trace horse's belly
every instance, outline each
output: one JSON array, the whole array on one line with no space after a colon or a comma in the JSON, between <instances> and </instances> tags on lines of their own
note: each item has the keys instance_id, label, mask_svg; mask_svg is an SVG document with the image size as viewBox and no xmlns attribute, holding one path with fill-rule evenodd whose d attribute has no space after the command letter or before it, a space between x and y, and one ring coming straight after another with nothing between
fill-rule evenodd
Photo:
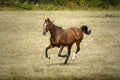
<instances>
[{"instance_id":1,"label":"horse's belly","mask_svg":"<svg viewBox=\"0 0 120 80\"><path fill-rule=\"evenodd\" d=\"M70 40L72 41L68 41L67 40L66 45L71 45L77 41L73 40Z\"/></svg>"},{"instance_id":2,"label":"horse's belly","mask_svg":"<svg viewBox=\"0 0 120 80\"><path fill-rule=\"evenodd\" d=\"M57 47L60 47L61 43L60 42L52 41L51 44Z\"/></svg>"},{"instance_id":3,"label":"horse's belly","mask_svg":"<svg viewBox=\"0 0 120 80\"><path fill-rule=\"evenodd\" d=\"M76 41L74 40L75 41L71 40L67 41L63 40L63 41L54 42L51 44L57 47L60 47L61 45L68 46L74 43Z\"/></svg>"}]
</instances>

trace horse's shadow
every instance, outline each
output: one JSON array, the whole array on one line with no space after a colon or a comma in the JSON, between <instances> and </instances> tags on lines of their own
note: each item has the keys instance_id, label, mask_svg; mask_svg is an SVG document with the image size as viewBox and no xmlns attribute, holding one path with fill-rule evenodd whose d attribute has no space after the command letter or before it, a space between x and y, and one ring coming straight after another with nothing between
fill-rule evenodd
<instances>
[{"instance_id":1,"label":"horse's shadow","mask_svg":"<svg viewBox=\"0 0 120 80\"><path fill-rule=\"evenodd\" d=\"M66 64L62 63L54 63L46 64L46 66L77 66L78 64L70 62Z\"/></svg>"}]
</instances>

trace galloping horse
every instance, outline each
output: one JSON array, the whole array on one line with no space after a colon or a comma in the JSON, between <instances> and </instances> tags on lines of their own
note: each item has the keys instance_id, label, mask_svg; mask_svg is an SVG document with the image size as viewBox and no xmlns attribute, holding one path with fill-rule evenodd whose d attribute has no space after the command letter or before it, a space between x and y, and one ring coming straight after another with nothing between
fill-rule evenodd
<instances>
[{"instance_id":1,"label":"galloping horse","mask_svg":"<svg viewBox=\"0 0 120 80\"><path fill-rule=\"evenodd\" d=\"M75 53L72 58L73 60L80 49L80 46L79 46L83 38L83 33L87 34L88 36L91 32L92 31L87 29L89 28L85 25L84 25L80 28L71 27L67 29L62 29L62 27L59 27L57 26L51 21L50 20L48 17L44 22L43 27L43 35L45 36L48 31L50 32L51 36L50 41L50 45L46 48L45 53L46 51L46 56L49 60L51 58L49 57L47 51L48 53L48 49L50 49L54 47L59 47L60 49L58 53L58 56L61 57L66 57L64 64L66 64L70 55L71 51L71 48L74 43L76 43L77 49ZM68 51L67 55L62 55L61 53L63 49L66 45L68 47Z\"/></svg>"}]
</instances>

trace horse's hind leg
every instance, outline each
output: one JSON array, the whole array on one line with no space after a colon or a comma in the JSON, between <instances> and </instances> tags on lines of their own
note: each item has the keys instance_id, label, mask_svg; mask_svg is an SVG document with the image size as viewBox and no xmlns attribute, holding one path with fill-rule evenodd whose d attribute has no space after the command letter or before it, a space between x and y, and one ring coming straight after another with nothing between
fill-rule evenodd
<instances>
[{"instance_id":1,"label":"horse's hind leg","mask_svg":"<svg viewBox=\"0 0 120 80\"><path fill-rule=\"evenodd\" d=\"M68 46L68 55L65 60L64 64L66 64L69 58L71 51L71 46Z\"/></svg>"},{"instance_id":2,"label":"horse's hind leg","mask_svg":"<svg viewBox=\"0 0 120 80\"><path fill-rule=\"evenodd\" d=\"M82 41L77 41L76 43L77 49L75 53L73 55L72 59L75 59L75 57L80 50L80 42Z\"/></svg>"}]
</instances>

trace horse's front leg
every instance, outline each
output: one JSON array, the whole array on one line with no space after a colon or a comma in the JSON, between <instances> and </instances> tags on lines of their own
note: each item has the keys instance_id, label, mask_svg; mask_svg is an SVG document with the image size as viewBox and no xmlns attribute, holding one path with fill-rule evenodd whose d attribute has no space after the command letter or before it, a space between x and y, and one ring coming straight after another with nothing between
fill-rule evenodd
<instances>
[{"instance_id":1,"label":"horse's front leg","mask_svg":"<svg viewBox=\"0 0 120 80\"><path fill-rule=\"evenodd\" d=\"M60 48L58 55L60 57L67 57L67 55L61 55L61 53L64 47L65 46L61 45Z\"/></svg>"},{"instance_id":2,"label":"horse's front leg","mask_svg":"<svg viewBox=\"0 0 120 80\"><path fill-rule=\"evenodd\" d=\"M45 51L46 53L46 58L50 59L50 55L49 57L47 52L49 51L47 50L50 49L54 47L51 43L46 49Z\"/></svg>"}]
</instances>

